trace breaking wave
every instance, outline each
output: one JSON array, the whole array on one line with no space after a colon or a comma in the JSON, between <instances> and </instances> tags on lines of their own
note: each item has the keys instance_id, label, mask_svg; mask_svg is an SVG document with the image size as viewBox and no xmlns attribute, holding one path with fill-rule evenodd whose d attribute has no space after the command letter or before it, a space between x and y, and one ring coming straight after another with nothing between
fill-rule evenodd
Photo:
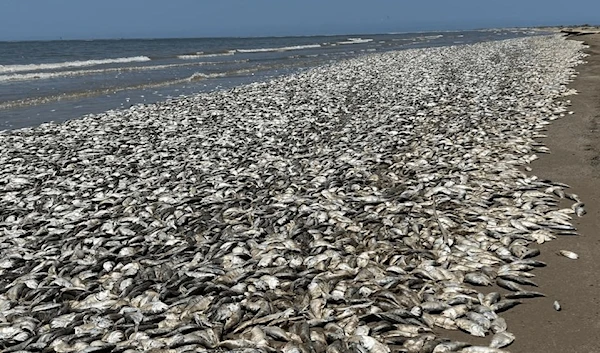
<instances>
[{"instance_id":1,"label":"breaking wave","mask_svg":"<svg viewBox=\"0 0 600 353\"><path fill-rule=\"evenodd\" d=\"M0 65L0 73L10 73L25 72L58 69L78 67L84 67L108 64L119 63L142 62L150 61L151 59L145 56L138 56L134 57L129 57L109 59L100 59L80 61L74 61L55 63L32 64L20 65Z\"/></svg>"},{"instance_id":2,"label":"breaking wave","mask_svg":"<svg viewBox=\"0 0 600 353\"><path fill-rule=\"evenodd\" d=\"M195 63L190 63L172 64L149 66L138 66L115 68L97 69L51 72L39 72L21 73L4 75L0 75L0 82L37 80L50 79L60 77L69 77L102 74L116 73L137 71L160 70L177 67L184 67L221 64L223 62L197 62ZM235 60L228 63L238 63L247 62L247 60Z\"/></svg>"},{"instance_id":3,"label":"breaking wave","mask_svg":"<svg viewBox=\"0 0 600 353\"><path fill-rule=\"evenodd\" d=\"M319 44L311 44L309 45L304 45L292 46L282 47L266 48L244 49L236 49L237 52L242 53L250 53L271 52L284 51L299 50L306 49L319 48L322 46Z\"/></svg>"},{"instance_id":4,"label":"breaking wave","mask_svg":"<svg viewBox=\"0 0 600 353\"><path fill-rule=\"evenodd\" d=\"M351 44L355 44L368 43L373 41L373 39L367 38L366 39L360 38L348 38L348 40L346 41L340 41L335 44L339 44L346 45Z\"/></svg>"},{"instance_id":5,"label":"breaking wave","mask_svg":"<svg viewBox=\"0 0 600 353\"><path fill-rule=\"evenodd\" d=\"M185 60L189 60L205 58L216 57L226 56L230 56L235 54L235 50L231 50L221 53L209 53L199 52L192 54L188 54L178 55L177 58Z\"/></svg>"}]
</instances>

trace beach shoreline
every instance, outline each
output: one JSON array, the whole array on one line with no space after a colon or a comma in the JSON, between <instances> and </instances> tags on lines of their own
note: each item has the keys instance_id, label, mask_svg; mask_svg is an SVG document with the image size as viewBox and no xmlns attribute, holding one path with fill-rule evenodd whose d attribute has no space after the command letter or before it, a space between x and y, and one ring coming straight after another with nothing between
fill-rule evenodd
<instances>
[{"instance_id":1,"label":"beach shoreline","mask_svg":"<svg viewBox=\"0 0 600 353\"><path fill-rule=\"evenodd\" d=\"M600 327L600 263L597 259L600 248L598 233L600 226L600 166L599 162L600 144L600 133L598 126L600 115L600 34L572 36L569 40L583 41L591 47L583 51L590 55L583 59L587 63L576 66L577 78L567 86L577 90L579 94L565 97L571 101L570 111L575 113L553 121L546 129L547 138L540 139L550 150L550 154L539 154L540 158L531 164L532 170L529 174L570 185L569 192L578 194L584 203L587 214L580 218L574 216L574 223L581 235L574 237L560 237L550 242L540 245L541 253L539 259L548 263L548 267L535 271L540 286L539 290L548 296L532 300L517 310L507 312L505 316L509 325L518 338L509 349L512 353L527 352L600 352L600 341L596 338ZM556 254L561 249L574 251L580 255L579 260L571 260ZM561 304L562 310L558 312L551 306L556 299ZM560 206L569 207L567 202Z\"/></svg>"},{"instance_id":2,"label":"beach shoreline","mask_svg":"<svg viewBox=\"0 0 600 353\"><path fill-rule=\"evenodd\" d=\"M572 304L542 276L553 273L562 260L576 272L581 262L566 259L554 260L545 247L539 259L532 249L566 227L563 214L555 211L560 185L535 179L521 170L546 148L534 142L544 127L568 109L559 99L569 93L565 85L581 57L580 46L552 35L459 46L393 52L361 57L270 81L96 116L0 134L1 155L0 250L12 256L0 269L0 300L7 308L5 326L26 317L34 328L29 332L9 331L2 345L15 348L20 339L41 340L35 334L65 326L79 333L56 342L65 352L85 349L92 334L103 338L93 344L121 349L136 347L174 348L186 342L208 348L262 348L324 351L327 346L340 351L386 345L414 351L466 344L488 345L496 332L506 340L504 316L518 339L508 352L538 340L518 325L539 327L542 319L526 311L545 301L561 300L566 314ZM493 296L494 284L527 280L532 270L547 298L526 300L518 308L506 289ZM75 313L88 313L101 325L99 334L75 319ZM548 270L534 270L538 259L548 261ZM567 248L590 258L578 248ZM60 293L59 304L50 294ZM53 342L36 343L43 349ZM439 327L454 329L451 335Z\"/></svg>"},{"instance_id":3,"label":"beach shoreline","mask_svg":"<svg viewBox=\"0 0 600 353\"><path fill-rule=\"evenodd\" d=\"M496 40L529 36L531 31L512 29L492 31L475 31L387 34L291 37L210 39L202 38L146 40L62 41L0 43L0 130L11 130L51 121L60 122L90 114L100 114L108 110L124 110L133 105L159 102L169 99L236 87L253 82L264 81L370 53Z\"/></svg>"}]
</instances>

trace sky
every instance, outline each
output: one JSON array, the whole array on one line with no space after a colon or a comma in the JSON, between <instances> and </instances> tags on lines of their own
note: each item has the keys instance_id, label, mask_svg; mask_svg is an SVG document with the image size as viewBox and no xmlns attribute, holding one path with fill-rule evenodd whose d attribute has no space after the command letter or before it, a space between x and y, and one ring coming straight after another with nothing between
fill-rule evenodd
<instances>
[{"instance_id":1,"label":"sky","mask_svg":"<svg viewBox=\"0 0 600 353\"><path fill-rule=\"evenodd\" d=\"M336 34L353 34L449 30L550 25L589 24L600 24L600 0L507 0L499 1L477 0L301 0L21 0L0 0L0 40L48 40L61 39L140 38L245 36L270 36Z\"/></svg>"}]
</instances>

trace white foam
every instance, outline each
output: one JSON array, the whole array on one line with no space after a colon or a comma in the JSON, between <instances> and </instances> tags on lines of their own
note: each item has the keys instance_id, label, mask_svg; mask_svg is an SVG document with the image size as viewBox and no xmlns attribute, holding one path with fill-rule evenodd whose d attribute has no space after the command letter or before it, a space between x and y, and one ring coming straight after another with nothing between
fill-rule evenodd
<instances>
[{"instance_id":1,"label":"white foam","mask_svg":"<svg viewBox=\"0 0 600 353\"><path fill-rule=\"evenodd\" d=\"M205 79L211 77L208 75L203 73L197 72L196 72L186 79L186 81L195 81Z\"/></svg>"},{"instance_id":2,"label":"white foam","mask_svg":"<svg viewBox=\"0 0 600 353\"><path fill-rule=\"evenodd\" d=\"M242 53L250 53L269 52L284 51L299 50L306 49L319 48L322 46L319 44L312 44L310 45L305 45L293 46L283 47L267 48L245 49L237 49L237 52Z\"/></svg>"},{"instance_id":3,"label":"white foam","mask_svg":"<svg viewBox=\"0 0 600 353\"><path fill-rule=\"evenodd\" d=\"M422 40L429 40L441 38L444 36L441 34L438 35L421 36L415 38Z\"/></svg>"},{"instance_id":4,"label":"white foam","mask_svg":"<svg viewBox=\"0 0 600 353\"><path fill-rule=\"evenodd\" d=\"M336 43L345 45L352 44L356 44L372 42L373 40L374 39L364 38L366 39L360 38L348 38L348 40L346 41L341 41Z\"/></svg>"},{"instance_id":5,"label":"white foam","mask_svg":"<svg viewBox=\"0 0 600 353\"><path fill-rule=\"evenodd\" d=\"M57 69L79 67L95 66L97 65L117 63L141 62L150 61L151 59L145 56L138 56L134 57L129 57L109 59L101 59L81 61L75 61L55 63L34 64L18 65L0 65L0 73L12 73L33 71Z\"/></svg>"},{"instance_id":6,"label":"white foam","mask_svg":"<svg viewBox=\"0 0 600 353\"><path fill-rule=\"evenodd\" d=\"M202 52L197 52L196 54L192 54L178 55L177 58L185 60L191 60L203 58L217 57L224 56L229 56L234 55L236 51L235 50L231 50L223 53L220 53L206 54Z\"/></svg>"},{"instance_id":7,"label":"white foam","mask_svg":"<svg viewBox=\"0 0 600 353\"><path fill-rule=\"evenodd\" d=\"M4 75L0 75L0 82L13 81L20 81L37 80L50 79L60 77L64 77L79 76L99 74L107 74L113 72L121 73L122 72L126 72L148 70L158 70L176 67L195 66L213 64L216 62L203 62L201 63L189 63L173 64L149 66L135 66L119 68L93 69L69 71L47 72L41 72L21 73ZM242 60L234 62L244 62L247 60Z\"/></svg>"}]
</instances>

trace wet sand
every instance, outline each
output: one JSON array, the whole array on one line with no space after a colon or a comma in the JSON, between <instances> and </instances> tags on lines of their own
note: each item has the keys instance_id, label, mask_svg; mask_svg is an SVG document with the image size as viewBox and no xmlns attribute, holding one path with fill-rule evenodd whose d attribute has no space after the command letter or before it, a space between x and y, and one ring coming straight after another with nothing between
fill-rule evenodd
<instances>
[{"instance_id":1,"label":"wet sand","mask_svg":"<svg viewBox=\"0 0 600 353\"><path fill-rule=\"evenodd\" d=\"M542 253L537 259L547 262L549 266L534 271L541 292L547 294L546 298L525 300L523 305L504 314L510 330L516 334L517 340L506 349L513 353L530 352L600 352L600 278L600 86L600 34L573 36L571 39L585 42L591 47L584 51L591 55L583 59L588 62L575 68L580 74L568 87L578 90L579 94L566 97L571 100L573 114L554 121L545 132L548 137L542 140L550 150L550 154L540 155L540 159L531 164L533 174L541 178L565 183L571 186L570 192L579 195L586 206L587 214L580 218L575 217L574 222L580 233L578 237L562 237L539 246ZM580 255L579 260L571 260L556 254L561 249L574 251ZM555 311L552 304L557 299L562 307L562 311ZM562 207L570 207L572 201L562 203Z\"/></svg>"}]
</instances>

